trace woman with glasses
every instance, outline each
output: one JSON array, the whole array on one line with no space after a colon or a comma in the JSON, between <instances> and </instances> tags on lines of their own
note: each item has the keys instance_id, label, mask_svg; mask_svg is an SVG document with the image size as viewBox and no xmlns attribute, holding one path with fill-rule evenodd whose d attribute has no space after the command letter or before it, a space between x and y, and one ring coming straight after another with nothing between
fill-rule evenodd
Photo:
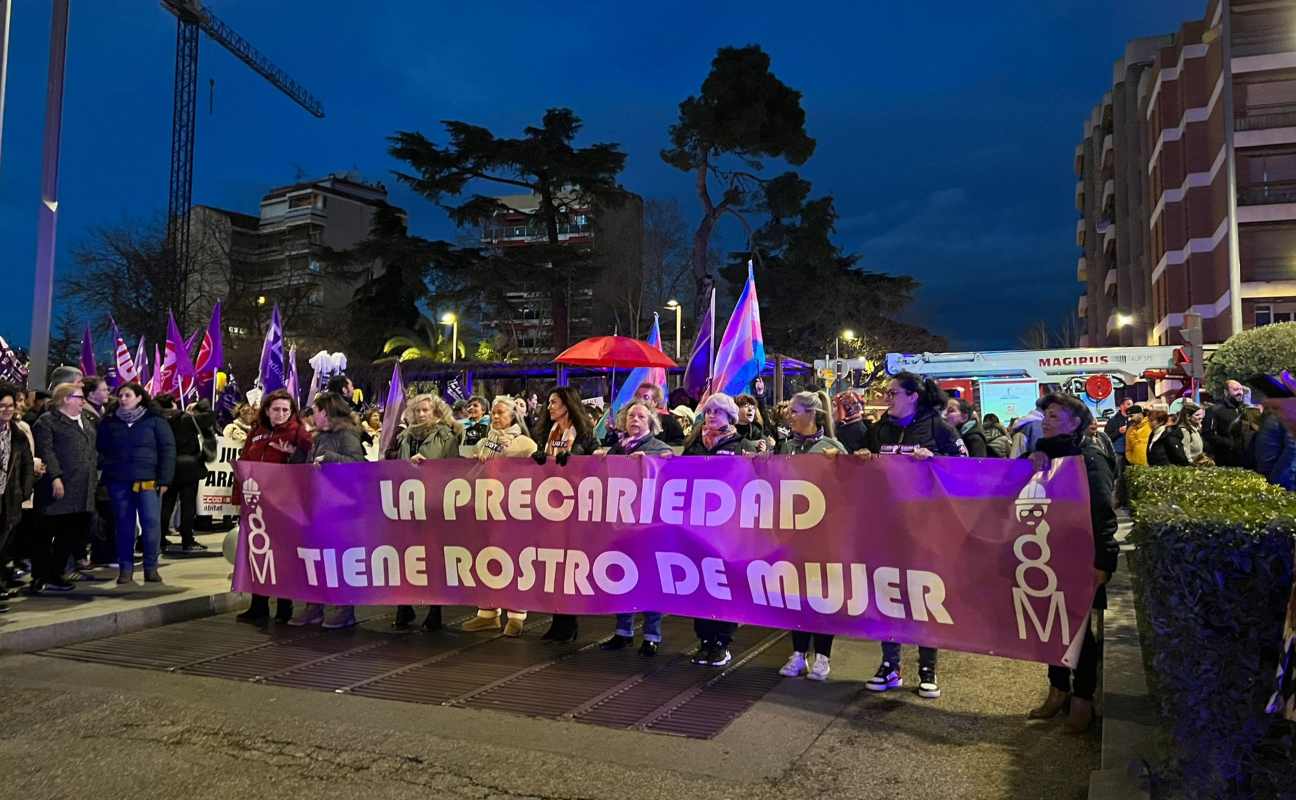
<instances>
[{"instance_id":1,"label":"woman with glasses","mask_svg":"<svg viewBox=\"0 0 1296 800\"><path fill-rule=\"evenodd\" d=\"M868 447L857 455L867 458L876 457L880 454L906 454L914 459L925 460L937 456L967 456L967 451L958 433L940 416L947 403L946 397L935 382L907 372L900 372L892 378L885 393L888 403L887 413L868 431ZM903 685L901 670L901 644L894 642L882 642L883 660L874 677L864 687L871 691L884 692ZM932 700L941 696L936 673L938 653L936 648L920 647L918 696Z\"/></svg>"},{"instance_id":2,"label":"woman with glasses","mask_svg":"<svg viewBox=\"0 0 1296 800\"><path fill-rule=\"evenodd\" d=\"M93 511L97 480L96 428L84 414L85 396L81 383L77 382L55 386L51 403L54 410L41 416L33 427L37 456L46 464L46 473L37 485L35 507L38 514L38 542L34 548L33 581L29 590L35 595L46 589L54 591L70 591L75 587L66 577L69 560L79 550L86 538Z\"/></svg>"},{"instance_id":3,"label":"woman with glasses","mask_svg":"<svg viewBox=\"0 0 1296 800\"><path fill-rule=\"evenodd\" d=\"M116 390L117 408L100 422L97 441L103 483L107 489L113 513L115 546L119 572L117 582L122 585L133 581L133 548L137 523L141 532L145 581L159 581L158 566L161 532L160 494L166 492L173 479L176 460L176 448L170 424L152 409L149 396L140 384L133 382L122 385Z\"/></svg>"},{"instance_id":4,"label":"woman with glasses","mask_svg":"<svg viewBox=\"0 0 1296 800\"><path fill-rule=\"evenodd\" d=\"M833 436L833 424L822 395L809 392L800 392L793 397L789 407L791 430L791 436L782 442L776 452L780 455L803 455L810 454L833 455L846 452L845 446ZM826 681L830 672L830 660L834 635L814 633L798 630L792 632L793 652L779 674L789 677L799 677L804 674L809 680ZM808 667L807 657L812 643L815 654L813 664Z\"/></svg>"},{"instance_id":5,"label":"woman with glasses","mask_svg":"<svg viewBox=\"0 0 1296 800\"><path fill-rule=\"evenodd\" d=\"M26 433L19 427L18 412L19 390L12 385L4 384L0 386L0 555L5 552L7 541L21 519L24 502L32 490L34 479L34 457ZM2 601L9 596L0 585L0 614L10 609Z\"/></svg>"}]
</instances>

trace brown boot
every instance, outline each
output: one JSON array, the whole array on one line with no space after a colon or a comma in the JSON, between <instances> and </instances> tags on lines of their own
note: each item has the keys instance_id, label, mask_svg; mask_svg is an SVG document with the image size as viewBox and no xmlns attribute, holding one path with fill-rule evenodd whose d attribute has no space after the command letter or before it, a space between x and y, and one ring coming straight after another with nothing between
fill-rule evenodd
<instances>
[{"instance_id":1,"label":"brown boot","mask_svg":"<svg viewBox=\"0 0 1296 800\"><path fill-rule=\"evenodd\" d=\"M1051 686L1048 695L1042 705L1029 711L1028 718L1033 719L1050 719L1057 715L1065 706L1070 697L1069 693Z\"/></svg>"},{"instance_id":2,"label":"brown boot","mask_svg":"<svg viewBox=\"0 0 1296 800\"><path fill-rule=\"evenodd\" d=\"M1093 723L1094 717L1093 706L1091 701L1072 696L1069 716L1064 726L1068 733L1077 734L1085 733Z\"/></svg>"}]
</instances>

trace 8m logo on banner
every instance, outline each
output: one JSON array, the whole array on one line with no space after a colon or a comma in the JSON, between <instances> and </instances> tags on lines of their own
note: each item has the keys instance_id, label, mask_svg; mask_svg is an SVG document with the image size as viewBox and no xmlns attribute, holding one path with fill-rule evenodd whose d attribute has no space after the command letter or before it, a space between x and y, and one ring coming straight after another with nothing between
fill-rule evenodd
<instances>
[{"instance_id":1,"label":"8m logo on banner","mask_svg":"<svg viewBox=\"0 0 1296 800\"><path fill-rule=\"evenodd\" d=\"M1051 551L1047 539L1050 529L1046 518L1051 501L1042 483L1034 477L1021 491L1015 503L1017 520L1034 531L1017 538L1013 544L1013 551L1019 562L1015 572L1016 586L1011 588L1020 639L1027 639L1026 620L1028 616L1040 641L1045 642L1051 640L1055 618L1059 623L1062 646L1069 646L1071 642L1065 595L1058 590L1057 575L1048 563L1051 557ZM1048 599L1047 615L1042 625L1031 598ZM1030 584L1031 572L1039 573L1044 579L1044 586L1036 588ZM1027 545L1034 545L1038 552L1035 558L1028 557L1024 551Z\"/></svg>"},{"instance_id":2,"label":"8m logo on banner","mask_svg":"<svg viewBox=\"0 0 1296 800\"><path fill-rule=\"evenodd\" d=\"M249 530L246 538L248 553L248 563L256 582L262 584L276 584L275 561L268 532L265 527L263 511L259 501L261 493L260 488L255 480L249 478L243 483L242 490L243 500L250 510L246 515Z\"/></svg>"}]
</instances>

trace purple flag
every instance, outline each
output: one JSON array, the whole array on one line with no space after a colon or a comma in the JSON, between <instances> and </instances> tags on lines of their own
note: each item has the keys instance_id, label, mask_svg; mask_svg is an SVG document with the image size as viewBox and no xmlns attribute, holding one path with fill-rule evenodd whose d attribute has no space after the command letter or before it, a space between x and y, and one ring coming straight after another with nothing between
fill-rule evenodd
<instances>
[{"instance_id":1,"label":"purple flag","mask_svg":"<svg viewBox=\"0 0 1296 800\"><path fill-rule=\"evenodd\" d=\"M80 368L84 376L94 376L99 374L95 357L90 325L86 324L81 343L80 362Z\"/></svg>"},{"instance_id":2,"label":"purple flag","mask_svg":"<svg viewBox=\"0 0 1296 800\"><path fill-rule=\"evenodd\" d=\"M1094 594L1092 534L1084 460L1074 457L1053 460L1047 472L1036 472L1029 460L941 458L923 460L897 454L865 460L810 455L755 458L575 458L543 479L526 459L433 459L417 465L402 460L324 465L317 469L241 460L234 467L243 500L232 589L314 603L368 605L427 603L570 614L606 614L632 609L969 651L1054 664L1075 665ZM886 535L858 536L859 509L868 509L870 529Z\"/></svg>"},{"instance_id":3,"label":"purple flag","mask_svg":"<svg viewBox=\"0 0 1296 800\"><path fill-rule=\"evenodd\" d=\"M188 349L173 315L169 313L168 326L168 335L163 363L158 371L160 378L156 387L158 394L172 395L183 401L188 390L192 389L194 377L194 369Z\"/></svg>"},{"instance_id":4,"label":"purple flag","mask_svg":"<svg viewBox=\"0 0 1296 800\"><path fill-rule=\"evenodd\" d=\"M214 393L216 373L220 370L223 362L223 348L221 314L221 304L218 300L213 308L211 319L203 338L194 367L196 378L196 388L200 397L211 397Z\"/></svg>"},{"instance_id":5,"label":"purple flag","mask_svg":"<svg viewBox=\"0 0 1296 800\"><path fill-rule=\"evenodd\" d=\"M380 453L385 453L390 446L396 435L399 425L399 421L405 410L405 392L399 362L395 362L383 414L381 436L381 448Z\"/></svg>"},{"instance_id":6,"label":"purple flag","mask_svg":"<svg viewBox=\"0 0 1296 800\"><path fill-rule=\"evenodd\" d=\"M761 327L758 301L752 266L749 260L747 281L716 351L714 370L713 390L734 396L744 393L765 366L765 352Z\"/></svg>"},{"instance_id":7,"label":"purple flag","mask_svg":"<svg viewBox=\"0 0 1296 800\"><path fill-rule=\"evenodd\" d=\"M641 367L632 369L627 375L625 381L621 386L612 404L611 413L614 414L633 399L636 391L642 383L650 382L662 388L663 398L667 395L666 376L666 369L660 368ZM660 351L662 350L658 315L654 313L653 325L647 340L647 344Z\"/></svg>"},{"instance_id":8,"label":"purple flag","mask_svg":"<svg viewBox=\"0 0 1296 800\"><path fill-rule=\"evenodd\" d=\"M707 392L713 357L715 310L715 290L712 289L708 310L699 322L692 352L684 374L683 385L690 396L697 399Z\"/></svg>"},{"instance_id":9,"label":"purple flag","mask_svg":"<svg viewBox=\"0 0 1296 800\"><path fill-rule=\"evenodd\" d=\"M258 376L258 382L263 392L267 393L285 388L287 383L282 322L277 304L273 307L271 321L264 340Z\"/></svg>"}]
</instances>

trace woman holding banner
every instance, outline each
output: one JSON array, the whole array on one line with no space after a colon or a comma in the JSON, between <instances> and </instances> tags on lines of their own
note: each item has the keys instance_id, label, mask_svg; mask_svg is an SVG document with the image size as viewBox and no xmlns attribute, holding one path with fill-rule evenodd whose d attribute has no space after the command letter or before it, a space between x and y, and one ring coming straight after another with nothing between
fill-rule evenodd
<instances>
[{"instance_id":1,"label":"woman holding banner","mask_svg":"<svg viewBox=\"0 0 1296 800\"><path fill-rule=\"evenodd\" d=\"M542 466L551 455L560 466L564 466L570 455L593 455L599 445L593 434L593 425L583 406L580 396L573 387L565 386L551 389L537 427L537 441L543 443L542 448L531 457ZM578 633L577 617L573 615L555 614L549 629L541 638L547 641L566 642L576 640Z\"/></svg>"},{"instance_id":2,"label":"woman holding banner","mask_svg":"<svg viewBox=\"0 0 1296 800\"><path fill-rule=\"evenodd\" d=\"M1092 606L1095 610L1106 607L1105 585L1118 565L1119 546L1115 539L1118 522L1110 499L1113 491L1113 476L1104 458L1082 444L1092 416L1083 402L1072 396L1056 393L1044 397L1038 404L1044 413L1041 434L1030 457L1037 470L1048 471L1051 459L1083 455L1088 480L1094 547L1093 569L1096 590ZM1092 629L1093 621L1091 617L1086 620L1084 635L1075 670L1053 665L1048 666L1049 693L1043 704L1029 712L1030 719L1054 718L1069 702L1068 733L1084 733L1093 722L1093 696L1097 685L1098 645Z\"/></svg>"},{"instance_id":3,"label":"woman holding banner","mask_svg":"<svg viewBox=\"0 0 1296 800\"><path fill-rule=\"evenodd\" d=\"M537 445L525 432L519 419L517 408L510 397L502 395L496 397L490 409L490 427L488 433L477 443L475 455L481 461L499 457L529 457L537 451ZM501 608L479 608L476 617L463 624L462 630L470 632L500 630ZM527 612L520 610L507 610L507 623L504 629L504 636L516 637L522 635Z\"/></svg>"},{"instance_id":4,"label":"woman holding banner","mask_svg":"<svg viewBox=\"0 0 1296 800\"><path fill-rule=\"evenodd\" d=\"M442 399L429 394L421 394L408 401L406 415L407 427L401 431L392 450L388 455L389 459L407 460L416 465L430 459L458 458L464 431L461 425L454 421L451 409ZM405 630L414 622L415 612L412 606L404 605L398 607L393 627ZM430 606L422 626L425 631L439 630L442 625L441 606Z\"/></svg>"},{"instance_id":5,"label":"woman holding banner","mask_svg":"<svg viewBox=\"0 0 1296 800\"><path fill-rule=\"evenodd\" d=\"M967 451L959 435L941 416L948 400L935 382L909 372L900 372L892 378L887 388L888 412L867 432L868 447L857 454L869 458L882 454L907 454L917 459L928 459L934 456L967 456ZM898 642L882 642L883 660L874 677L868 680L865 688L871 691L884 692L903 685L901 670L902 647ZM938 649L920 646L918 696L932 700L941 696L936 674Z\"/></svg>"},{"instance_id":6,"label":"woman holding banner","mask_svg":"<svg viewBox=\"0 0 1296 800\"><path fill-rule=\"evenodd\" d=\"M744 439L738 432L736 426L740 418L737 403L728 395L721 392L711 395L700 407L702 422L696 426L684 448L683 456L751 455L759 451L757 443ZM732 658L729 648L737 624L728 621L696 618L693 627L700 643L692 658L692 663L709 666L726 666Z\"/></svg>"},{"instance_id":7,"label":"woman holding banner","mask_svg":"<svg viewBox=\"0 0 1296 800\"><path fill-rule=\"evenodd\" d=\"M307 461L315 465L362 462L366 460L365 451L358 424L354 420L350 403L342 395L331 392L321 392L313 401L315 433L311 450ZM302 610L289 621L289 625L302 626L320 623L325 630L345 628L357 624L353 606L331 606L326 610L321 604L307 603Z\"/></svg>"},{"instance_id":8,"label":"woman holding banner","mask_svg":"<svg viewBox=\"0 0 1296 800\"><path fill-rule=\"evenodd\" d=\"M296 401L288 391L280 389L269 393L262 398L256 427L250 432L238 459L243 461L273 463L304 463L312 447L312 436L300 419ZM253 594L250 608L237 616L237 621L265 625L269 620L269 597ZM275 622L287 623L293 618L293 600L279 597L276 605ZM240 487L236 484L234 489L236 498Z\"/></svg>"},{"instance_id":9,"label":"woman holding banner","mask_svg":"<svg viewBox=\"0 0 1296 800\"><path fill-rule=\"evenodd\" d=\"M822 395L809 392L800 392L792 398L790 405L791 436L780 443L775 454L784 455L823 454L830 455L847 452L845 446L833 437L833 423L827 411ZM786 664L780 670L780 674L789 677L798 677L804 674L811 680L825 681L830 673L830 660L834 635L813 633L798 630L792 632L793 652ZM813 665L807 670L807 658L812 642L815 654Z\"/></svg>"},{"instance_id":10,"label":"woman holding banner","mask_svg":"<svg viewBox=\"0 0 1296 800\"><path fill-rule=\"evenodd\" d=\"M117 409L100 423L96 443L103 484L107 489L114 517L115 540L119 571L118 584L132 582L137 520L143 542L144 575L146 581L160 580L157 574L161 535L160 492L165 492L172 482L176 463L176 447L171 427L166 420L152 409L149 395L139 383L131 382L118 387L116 394L118 401Z\"/></svg>"},{"instance_id":11,"label":"woman holding banner","mask_svg":"<svg viewBox=\"0 0 1296 800\"><path fill-rule=\"evenodd\" d=\"M657 436L662 433L661 415L656 407L643 399L636 399L624 407L618 416L617 429L622 432L617 443L608 450L607 455L623 455L642 456L646 455L673 456L673 449ZM652 611L642 611L644 632L639 654L645 657L655 656L660 648L662 613ZM600 645L600 650L621 650L634 644L634 613L623 613L616 616L616 628L613 636Z\"/></svg>"}]
</instances>

